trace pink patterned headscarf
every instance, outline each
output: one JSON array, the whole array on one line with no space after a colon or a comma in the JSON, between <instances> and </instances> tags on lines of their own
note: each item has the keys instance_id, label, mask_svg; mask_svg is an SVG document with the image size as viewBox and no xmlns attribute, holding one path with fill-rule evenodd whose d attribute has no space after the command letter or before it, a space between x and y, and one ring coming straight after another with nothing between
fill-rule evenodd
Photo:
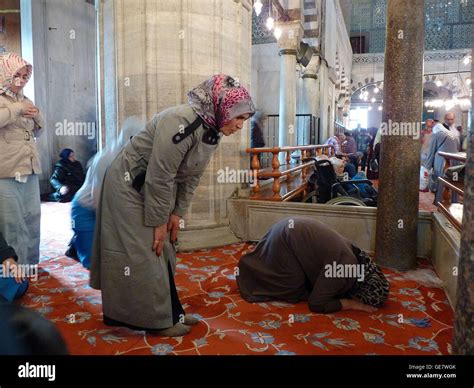
<instances>
[{"instance_id":1,"label":"pink patterned headscarf","mask_svg":"<svg viewBox=\"0 0 474 388\"><path fill-rule=\"evenodd\" d=\"M14 80L14 76L21 68L26 67L27 71L27 80L29 80L32 74L32 65L27 62L23 59L17 54L12 52L0 54L0 94L15 94L10 89L13 84Z\"/></svg>"},{"instance_id":2,"label":"pink patterned headscarf","mask_svg":"<svg viewBox=\"0 0 474 388\"><path fill-rule=\"evenodd\" d=\"M231 77L223 74L218 74L205 81L188 93L189 103L194 110L208 126L218 130L235 118L248 113L251 117L255 112L255 108L251 98L248 92L238 81Z\"/></svg>"}]
</instances>

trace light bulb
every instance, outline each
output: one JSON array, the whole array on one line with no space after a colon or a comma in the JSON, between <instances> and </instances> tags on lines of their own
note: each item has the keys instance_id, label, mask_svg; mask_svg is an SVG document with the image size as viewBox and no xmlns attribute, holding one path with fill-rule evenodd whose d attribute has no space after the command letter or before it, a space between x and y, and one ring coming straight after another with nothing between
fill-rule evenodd
<instances>
[{"instance_id":1,"label":"light bulb","mask_svg":"<svg viewBox=\"0 0 474 388\"><path fill-rule=\"evenodd\" d=\"M472 56L467 55L469 56L467 56L463 59L463 63L464 65L468 65L470 63L471 57Z\"/></svg>"},{"instance_id":2,"label":"light bulb","mask_svg":"<svg viewBox=\"0 0 474 388\"><path fill-rule=\"evenodd\" d=\"M378 109L380 111L382 111L382 106L379 106Z\"/></svg>"},{"instance_id":3,"label":"light bulb","mask_svg":"<svg viewBox=\"0 0 474 388\"><path fill-rule=\"evenodd\" d=\"M257 16L259 16L261 12L263 5L261 2L261 0L256 0L256 2L254 4L254 9Z\"/></svg>"},{"instance_id":4,"label":"light bulb","mask_svg":"<svg viewBox=\"0 0 474 388\"><path fill-rule=\"evenodd\" d=\"M435 84L436 84L437 87L441 87L442 85L442 84L441 80L437 80Z\"/></svg>"},{"instance_id":5,"label":"light bulb","mask_svg":"<svg viewBox=\"0 0 474 388\"><path fill-rule=\"evenodd\" d=\"M266 22L266 26L268 30L272 30L274 26L274 19L272 17L268 17Z\"/></svg>"},{"instance_id":6,"label":"light bulb","mask_svg":"<svg viewBox=\"0 0 474 388\"><path fill-rule=\"evenodd\" d=\"M377 87L375 87L373 91L374 91L375 95L376 94L381 90Z\"/></svg>"},{"instance_id":7,"label":"light bulb","mask_svg":"<svg viewBox=\"0 0 474 388\"><path fill-rule=\"evenodd\" d=\"M372 103L375 103L376 99L374 96L371 100Z\"/></svg>"},{"instance_id":8,"label":"light bulb","mask_svg":"<svg viewBox=\"0 0 474 388\"><path fill-rule=\"evenodd\" d=\"M372 110L372 106L370 104L368 107L368 111L371 111Z\"/></svg>"},{"instance_id":9,"label":"light bulb","mask_svg":"<svg viewBox=\"0 0 474 388\"><path fill-rule=\"evenodd\" d=\"M281 38L282 32L281 28L277 27L276 27L274 31L274 35L277 40L279 40L280 36Z\"/></svg>"},{"instance_id":10,"label":"light bulb","mask_svg":"<svg viewBox=\"0 0 474 388\"><path fill-rule=\"evenodd\" d=\"M466 78L466 82L465 80L466 84L466 85L470 85L472 81L471 78L467 77L469 78Z\"/></svg>"}]
</instances>

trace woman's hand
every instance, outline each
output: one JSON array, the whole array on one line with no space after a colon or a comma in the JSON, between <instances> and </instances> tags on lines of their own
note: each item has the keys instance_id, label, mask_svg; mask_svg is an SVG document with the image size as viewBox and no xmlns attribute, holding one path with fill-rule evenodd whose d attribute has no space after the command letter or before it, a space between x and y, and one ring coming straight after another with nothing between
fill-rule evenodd
<instances>
[{"instance_id":1,"label":"woman's hand","mask_svg":"<svg viewBox=\"0 0 474 388\"><path fill-rule=\"evenodd\" d=\"M342 310L355 310L367 312L373 312L377 311L377 308L371 306L363 303L359 301L351 299L340 299L340 301L342 305Z\"/></svg>"},{"instance_id":2,"label":"woman's hand","mask_svg":"<svg viewBox=\"0 0 474 388\"><path fill-rule=\"evenodd\" d=\"M65 195L69 192L69 188L68 187L64 185L64 186L61 187L59 191L61 195Z\"/></svg>"},{"instance_id":3,"label":"woman's hand","mask_svg":"<svg viewBox=\"0 0 474 388\"><path fill-rule=\"evenodd\" d=\"M180 217L174 214L171 214L168 222L167 229L170 233L171 234L170 241L175 242L177 238L177 234L179 230L179 225Z\"/></svg>"},{"instance_id":4,"label":"woman's hand","mask_svg":"<svg viewBox=\"0 0 474 388\"><path fill-rule=\"evenodd\" d=\"M17 267L17 263L13 258L9 258L3 261L3 276L11 277L12 272L15 276L15 281L18 283L22 283L25 279L25 278L21 272L20 268Z\"/></svg>"},{"instance_id":5,"label":"woman's hand","mask_svg":"<svg viewBox=\"0 0 474 388\"><path fill-rule=\"evenodd\" d=\"M33 119L38 115L39 111L39 109L35 106L31 104L26 109L23 114L23 117L27 118L31 118Z\"/></svg>"},{"instance_id":6,"label":"woman's hand","mask_svg":"<svg viewBox=\"0 0 474 388\"><path fill-rule=\"evenodd\" d=\"M163 224L163 225L155 227L154 228L154 242L153 240L152 250L155 251L157 256L160 256L164 246L165 239L167 236L167 224Z\"/></svg>"}]
</instances>

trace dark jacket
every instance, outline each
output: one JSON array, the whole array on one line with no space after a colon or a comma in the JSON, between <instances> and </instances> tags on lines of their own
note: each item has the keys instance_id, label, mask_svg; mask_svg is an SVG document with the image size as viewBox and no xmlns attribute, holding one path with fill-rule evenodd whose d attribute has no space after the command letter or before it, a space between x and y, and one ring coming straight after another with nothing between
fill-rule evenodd
<instances>
[{"instance_id":1,"label":"dark jacket","mask_svg":"<svg viewBox=\"0 0 474 388\"><path fill-rule=\"evenodd\" d=\"M2 263L6 260L10 258L13 258L16 262L18 258L15 251L12 247L8 245L4 238L2 234L0 232L0 263Z\"/></svg>"},{"instance_id":2,"label":"dark jacket","mask_svg":"<svg viewBox=\"0 0 474 388\"><path fill-rule=\"evenodd\" d=\"M256 122L255 121L252 125L251 130L251 138L250 147L253 148L261 148L265 146L265 142L263 134L263 131L260 125Z\"/></svg>"},{"instance_id":3,"label":"dark jacket","mask_svg":"<svg viewBox=\"0 0 474 388\"><path fill-rule=\"evenodd\" d=\"M340 264L358 264L358 260L351 244L348 240L333 230L318 221L304 217L293 217L283 220L274 225L260 241L254 251L243 256L239 263L239 275L237 281L242 298L249 302L262 302L274 300L281 300L291 303L295 303L301 300L308 300L309 310L320 313L328 313L341 310L342 306L340 301L355 284L357 278L347 278L326 276L327 265Z\"/></svg>"},{"instance_id":4,"label":"dark jacket","mask_svg":"<svg viewBox=\"0 0 474 388\"><path fill-rule=\"evenodd\" d=\"M51 177L50 182L53 187L58 192L63 185L69 187L71 195L77 192L84 182L85 176L83 168L79 161L72 162L67 159L61 159L56 163L55 168Z\"/></svg>"}]
</instances>

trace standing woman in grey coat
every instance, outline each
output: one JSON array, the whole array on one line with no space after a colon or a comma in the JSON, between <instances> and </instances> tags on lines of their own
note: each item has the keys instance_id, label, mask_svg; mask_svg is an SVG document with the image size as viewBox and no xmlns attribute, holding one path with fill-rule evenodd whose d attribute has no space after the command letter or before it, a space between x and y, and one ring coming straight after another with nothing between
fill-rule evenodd
<instances>
[{"instance_id":1,"label":"standing woman in grey coat","mask_svg":"<svg viewBox=\"0 0 474 388\"><path fill-rule=\"evenodd\" d=\"M40 230L40 218L41 212L38 174L41 173L40 162L35 139L41 134L42 120L39 110L28 98L23 95L23 89L32 75L32 66L15 53L0 54L0 232L18 254L18 264L37 264L39 260Z\"/></svg>"},{"instance_id":2,"label":"standing woman in grey coat","mask_svg":"<svg viewBox=\"0 0 474 388\"><path fill-rule=\"evenodd\" d=\"M242 128L244 121L254 114L254 107L248 91L231 77L224 75L215 75L188 93L189 103L167 109L154 117L143 130L130 140L108 169L104 181L98 210L93 252L91 259L91 286L102 291L104 323L108 325L123 326L138 330L144 330L166 336L183 336L191 331L190 325L197 324L197 319L183 311L174 283L175 251L173 243L176 239L180 218L184 216L201 176L205 170L222 136L229 136Z\"/></svg>"}]
</instances>

